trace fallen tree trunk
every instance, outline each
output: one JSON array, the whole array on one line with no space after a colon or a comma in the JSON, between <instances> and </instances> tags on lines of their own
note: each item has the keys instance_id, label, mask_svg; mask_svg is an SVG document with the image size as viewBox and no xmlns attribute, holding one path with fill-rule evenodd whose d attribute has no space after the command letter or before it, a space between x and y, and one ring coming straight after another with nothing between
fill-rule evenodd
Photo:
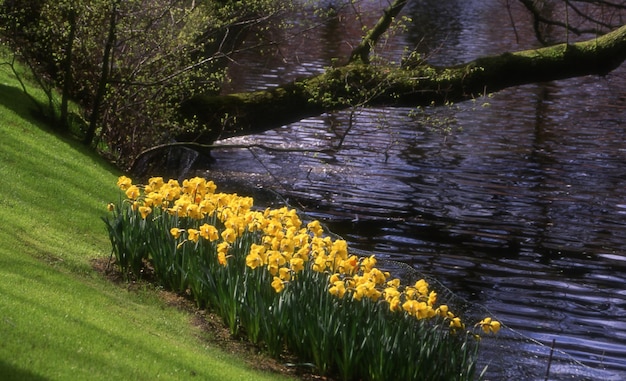
<instances>
[{"instance_id":1,"label":"fallen tree trunk","mask_svg":"<svg viewBox=\"0 0 626 381\"><path fill-rule=\"evenodd\" d=\"M514 86L588 75L605 75L619 66L626 58L626 25L614 31L594 39L573 44L562 44L549 47L484 57L465 64L446 68L435 67L424 63L401 67L371 65L355 62L342 67L330 68L323 74L311 78L295 81L269 90L218 96L200 96L185 101L181 106L181 113L185 119L196 119L198 127L180 135L177 140L211 144L215 139L259 133L326 112L359 106L413 107L466 100Z\"/></svg>"}]
</instances>

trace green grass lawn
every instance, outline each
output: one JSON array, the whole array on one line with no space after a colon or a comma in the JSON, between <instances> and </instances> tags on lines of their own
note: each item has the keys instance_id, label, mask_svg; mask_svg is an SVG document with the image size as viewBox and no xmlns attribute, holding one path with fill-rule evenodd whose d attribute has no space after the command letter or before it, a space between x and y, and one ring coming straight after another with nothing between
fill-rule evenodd
<instances>
[{"instance_id":1,"label":"green grass lawn","mask_svg":"<svg viewBox=\"0 0 626 381\"><path fill-rule=\"evenodd\" d=\"M192 315L170 307L150 289L130 292L105 280L91 268L90 260L109 256L110 246L104 224L100 219L106 212L106 203L118 200L118 191L115 185L119 172L72 139L57 136L31 116L29 102L6 66L0 66L0 380L276 380L282 377L250 369L241 359L214 347L201 339L205 333L190 323Z\"/></svg>"}]
</instances>

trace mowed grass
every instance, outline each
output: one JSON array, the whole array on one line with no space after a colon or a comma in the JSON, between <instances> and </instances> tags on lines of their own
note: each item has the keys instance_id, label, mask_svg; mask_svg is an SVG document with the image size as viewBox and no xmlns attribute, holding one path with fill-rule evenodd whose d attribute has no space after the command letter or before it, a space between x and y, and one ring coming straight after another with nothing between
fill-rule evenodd
<instances>
[{"instance_id":1,"label":"mowed grass","mask_svg":"<svg viewBox=\"0 0 626 381\"><path fill-rule=\"evenodd\" d=\"M106 213L106 203L120 199L115 183L119 172L72 139L58 136L31 115L31 105L6 66L0 66L0 380L275 380L284 378L251 369L240 359L208 344L200 329L191 324L192 315L168 306L149 288L130 292L105 280L91 268L91 259L109 257L110 246L101 217Z\"/></svg>"}]
</instances>

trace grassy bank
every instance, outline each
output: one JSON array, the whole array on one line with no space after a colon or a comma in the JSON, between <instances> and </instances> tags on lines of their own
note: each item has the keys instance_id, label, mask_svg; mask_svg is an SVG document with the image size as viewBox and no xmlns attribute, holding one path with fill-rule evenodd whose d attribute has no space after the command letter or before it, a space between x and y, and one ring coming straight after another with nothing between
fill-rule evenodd
<instances>
[{"instance_id":1,"label":"grassy bank","mask_svg":"<svg viewBox=\"0 0 626 381\"><path fill-rule=\"evenodd\" d=\"M186 380L276 380L280 377L249 369L241 359L208 345L200 329L190 324L192 315L167 306L154 291L129 292L108 282L92 270L90 260L109 256L110 246L101 218L106 212L106 204L120 197L115 184L118 172L70 138L59 137L49 131L47 126L31 117L29 101L7 68L0 65L0 380Z\"/></svg>"}]
</instances>

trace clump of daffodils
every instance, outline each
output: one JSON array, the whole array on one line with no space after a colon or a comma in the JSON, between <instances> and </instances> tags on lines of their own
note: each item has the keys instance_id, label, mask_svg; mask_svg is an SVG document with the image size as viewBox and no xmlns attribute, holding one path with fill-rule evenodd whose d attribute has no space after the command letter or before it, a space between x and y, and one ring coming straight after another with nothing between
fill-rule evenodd
<instances>
[{"instance_id":1,"label":"clump of daffodils","mask_svg":"<svg viewBox=\"0 0 626 381\"><path fill-rule=\"evenodd\" d=\"M280 338L292 329L288 324L301 324L300 331L314 331L321 320L317 314L292 315L308 301L314 300L317 306L332 306L337 309L366 309L353 315L342 313L348 320L367 317L367 324L385 325L370 319L398 319L409 327L415 322L432 321L434 327L446 326L450 335L455 336L467 331L464 322L444 304L438 304L437 294L423 278L408 286L378 268L375 256L361 257L349 253L347 242L341 239L331 239L318 221L304 223L294 209L284 208L260 210L253 208L253 198L217 192L215 183L199 177L184 180L182 184L175 180L164 181L161 177L150 178L147 185L135 185L129 177L121 176L116 183L126 197L120 206L108 204L114 218L106 220L115 254L122 271L140 272L142 263L151 262L162 277L176 277L164 283L182 292L191 291L200 305L211 305L223 312L232 330L246 323L246 331L270 347L275 339L277 353L287 343L293 342L294 348L303 343ZM474 325L485 334L497 333L501 324L489 317ZM344 358L339 369L344 378L362 374L354 371ZM321 371L337 368L325 360L318 360ZM328 327L343 343L347 342L343 334ZM390 372L382 366L365 374ZM316 357L331 350L325 350L305 354ZM275 321L278 328L269 327L267 321ZM327 324L338 324L331 315ZM401 343L403 333L399 332L396 342ZM307 318L316 320L307 326ZM344 347L341 357L347 353ZM269 316L255 316L265 313Z\"/></svg>"}]
</instances>

